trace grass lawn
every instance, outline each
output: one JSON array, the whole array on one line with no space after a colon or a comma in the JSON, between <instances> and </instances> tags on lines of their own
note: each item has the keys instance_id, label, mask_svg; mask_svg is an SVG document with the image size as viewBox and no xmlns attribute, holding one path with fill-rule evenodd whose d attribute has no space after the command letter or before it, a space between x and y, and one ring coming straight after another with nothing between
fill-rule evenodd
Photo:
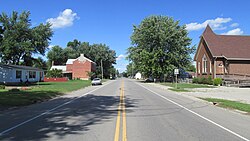
<instances>
[{"instance_id":1,"label":"grass lawn","mask_svg":"<svg viewBox=\"0 0 250 141\"><path fill-rule=\"evenodd\" d=\"M90 85L91 84L90 81L86 80L87 81L81 80L71 80L73 81L63 82L39 82L39 84L31 86L29 86L33 89L28 90L12 91L6 90L8 89L0 90L0 106L4 106L8 107L13 106L18 106L27 105L38 102L47 100L57 96L62 95L67 92L70 92L78 89L83 88Z\"/></svg>"},{"instance_id":2,"label":"grass lawn","mask_svg":"<svg viewBox=\"0 0 250 141\"><path fill-rule=\"evenodd\" d=\"M161 85L163 85L168 86L173 88L170 88L170 90L178 92L186 92L190 91L187 89L200 88L214 88L214 86L204 85L200 84L184 83L177 83L177 87L176 89L176 84L174 83L161 83Z\"/></svg>"},{"instance_id":3,"label":"grass lawn","mask_svg":"<svg viewBox=\"0 0 250 141\"><path fill-rule=\"evenodd\" d=\"M224 108L235 109L246 112L250 113L250 104L243 103L235 101L226 100L222 99L210 98L199 98L210 102L215 102L219 104L217 105Z\"/></svg>"}]
</instances>

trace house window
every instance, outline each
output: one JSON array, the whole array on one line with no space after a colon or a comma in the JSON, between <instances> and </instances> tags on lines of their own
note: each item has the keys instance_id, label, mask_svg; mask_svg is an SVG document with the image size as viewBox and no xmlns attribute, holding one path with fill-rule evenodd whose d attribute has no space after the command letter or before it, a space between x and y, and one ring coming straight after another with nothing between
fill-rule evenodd
<instances>
[{"instance_id":1,"label":"house window","mask_svg":"<svg viewBox=\"0 0 250 141\"><path fill-rule=\"evenodd\" d=\"M29 71L29 78L36 78L36 72L34 71Z\"/></svg>"},{"instance_id":2,"label":"house window","mask_svg":"<svg viewBox=\"0 0 250 141\"><path fill-rule=\"evenodd\" d=\"M21 79L22 71L20 70L16 70L16 79Z\"/></svg>"},{"instance_id":3,"label":"house window","mask_svg":"<svg viewBox=\"0 0 250 141\"><path fill-rule=\"evenodd\" d=\"M198 62L198 68L197 66L198 70L198 74L200 74L200 62Z\"/></svg>"},{"instance_id":4,"label":"house window","mask_svg":"<svg viewBox=\"0 0 250 141\"><path fill-rule=\"evenodd\" d=\"M212 61L210 59L210 73L212 73L212 62L211 64Z\"/></svg>"},{"instance_id":5,"label":"house window","mask_svg":"<svg viewBox=\"0 0 250 141\"><path fill-rule=\"evenodd\" d=\"M207 73L207 59L205 53L202 59L202 73Z\"/></svg>"}]
</instances>

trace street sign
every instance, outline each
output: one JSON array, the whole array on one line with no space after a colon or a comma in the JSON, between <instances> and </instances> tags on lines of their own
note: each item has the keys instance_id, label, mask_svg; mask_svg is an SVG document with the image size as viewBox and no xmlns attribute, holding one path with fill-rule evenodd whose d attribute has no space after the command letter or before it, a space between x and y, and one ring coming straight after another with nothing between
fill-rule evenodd
<instances>
[{"instance_id":1,"label":"street sign","mask_svg":"<svg viewBox=\"0 0 250 141\"><path fill-rule=\"evenodd\" d=\"M174 74L177 75L179 74L179 69L174 69Z\"/></svg>"}]
</instances>

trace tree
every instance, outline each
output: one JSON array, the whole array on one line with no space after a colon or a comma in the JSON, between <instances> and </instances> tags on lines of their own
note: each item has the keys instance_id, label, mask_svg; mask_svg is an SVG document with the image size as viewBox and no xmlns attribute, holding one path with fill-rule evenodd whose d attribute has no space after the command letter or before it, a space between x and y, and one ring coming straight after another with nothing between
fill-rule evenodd
<instances>
[{"instance_id":1,"label":"tree","mask_svg":"<svg viewBox=\"0 0 250 141\"><path fill-rule=\"evenodd\" d=\"M67 60L67 56L65 56L65 53L63 49L59 46L53 46L55 47L51 47L53 48L48 52L47 57L50 62L54 61L52 62L54 62L54 65L63 65L65 64Z\"/></svg>"},{"instance_id":2,"label":"tree","mask_svg":"<svg viewBox=\"0 0 250 141\"><path fill-rule=\"evenodd\" d=\"M47 70L48 69L47 66L46 61L44 61L41 57L37 57L39 58L33 60L33 67L43 69L43 70Z\"/></svg>"},{"instance_id":3,"label":"tree","mask_svg":"<svg viewBox=\"0 0 250 141\"><path fill-rule=\"evenodd\" d=\"M11 16L7 16L4 12L0 16L0 53L1 61L8 64L14 64L18 65L22 59L23 63L24 61L24 65L32 66L32 59L33 61L32 55L34 54L38 54L45 55L45 52L48 48L50 39L53 34L53 32L49 23L43 24L33 27L31 27L31 20L29 19L30 13L25 11L18 15L18 12L13 11Z\"/></svg>"},{"instance_id":4,"label":"tree","mask_svg":"<svg viewBox=\"0 0 250 141\"><path fill-rule=\"evenodd\" d=\"M67 47L71 48L75 50L77 50L77 49L81 44L81 42L76 39L74 39L74 40L67 43Z\"/></svg>"},{"instance_id":5,"label":"tree","mask_svg":"<svg viewBox=\"0 0 250 141\"><path fill-rule=\"evenodd\" d=\"M171 75L174 68L185 68L189 63L191 59L190 54L194 52L194 47L190 47L191 41L188 37L188 33L185 28L185 26L180 26L178 21L174 21L174 19L166 16L152 16L144 19L138 26L134 26L133 33L131 39L132 47L129 47L127 51L129 60L133 61L135 67L147 77L152 76L158 78L162 77L166 74Z\"/></svg>"},{"instance_id":6,"label":"tree","mask_svg":"<svg viewBox=\"0 0 250 141\"><path fill-rule=\"evenodd\" d=\"M135 76L135 74L139 71L133 63L132 61L131 63L129 63L126 67L126 71L127 75L133 77L131 76Z\"/></svg>"}]
</instances>

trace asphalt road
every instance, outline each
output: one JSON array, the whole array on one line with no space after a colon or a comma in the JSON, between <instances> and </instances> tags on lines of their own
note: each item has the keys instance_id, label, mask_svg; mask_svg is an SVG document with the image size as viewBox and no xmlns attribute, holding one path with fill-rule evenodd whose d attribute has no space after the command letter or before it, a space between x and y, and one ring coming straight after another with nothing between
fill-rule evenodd
<instances>
[{"instance_id":1,"label":"asphalt road","mask_svg":"<svg viewBox=\"0 0 250 141\"><path fill-rule=\"evenodd\" d=\"M120 140L127 141L186 141L207 140L220 141L224 140L229 141L249 141L250 137L250 116L244 115L217 107L203 101L182 96L153 86L149 84L142 83L128 79L109 80L105 85L89 87L72 93L43 103L33 105L10 111L0 112L0 140L13 141L27 141L31 140L40 141L49 140L54 141L58 140L63 141L116 141Z\"/></svg>"}]
</instances>

